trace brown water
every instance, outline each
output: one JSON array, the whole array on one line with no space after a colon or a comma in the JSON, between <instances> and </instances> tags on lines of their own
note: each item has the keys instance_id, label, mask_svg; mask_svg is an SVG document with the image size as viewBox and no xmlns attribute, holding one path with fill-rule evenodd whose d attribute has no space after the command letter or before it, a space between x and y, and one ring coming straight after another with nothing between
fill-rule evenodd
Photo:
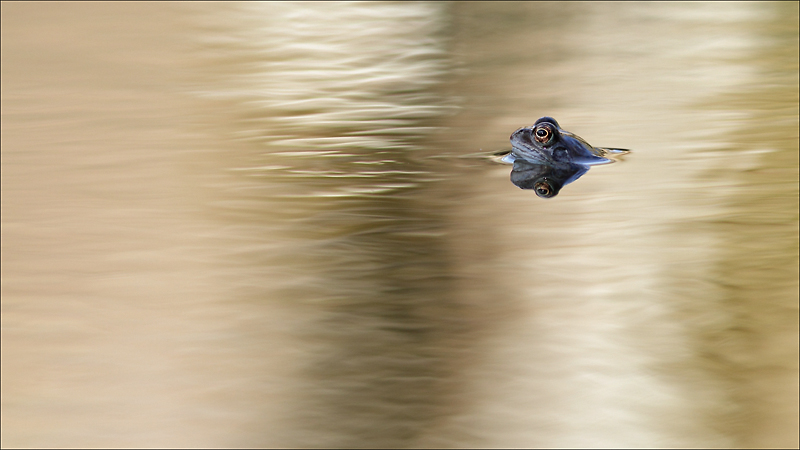
<instances>
[{"instance_id":1,"label":"brown water","mask_svg":"<svg viewBox=\"0 0 800 450\"><path fill-rule=\"evenodd\" d=\"M8 447L798 447L798 3L422 3L2 3L2 446ZM509 148L508 135L547 114L594 145L631 148L626 161L593 170L546 201L509 183L509 169L482 156Z\"/></svg>"}]
</instances>

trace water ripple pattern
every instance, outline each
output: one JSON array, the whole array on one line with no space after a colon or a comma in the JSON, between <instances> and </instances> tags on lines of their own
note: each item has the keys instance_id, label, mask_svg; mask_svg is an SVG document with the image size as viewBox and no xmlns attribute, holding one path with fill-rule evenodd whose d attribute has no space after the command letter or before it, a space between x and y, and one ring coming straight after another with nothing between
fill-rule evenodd
<instances>
[{"instance_id":1,"label":"water ripple pattern","mask_svg":"<svg viewBox=\"0 0 800 450\"><path fill-rule=\"evenodd\" d=\"M444 6L439 4L349 3L304 5L268 2L239 4L230 9L227 21L208 18L206 24L217 32L205 34L207 41L203 43L211 66L228 68L211 90L199 90L195 93L205 98L234 103L237 116L235 129L230 131L234 138L258 146L260 157L233 168L254 176L282 179L291 178L319 185L317 189L301 194L296 190L290 196L355 196L381 194L415 186L426 179L403 165L423 148L419 141L437 130L430 121L455 110L456 106L430 88L441 82L449 67L442 36ZM326 178L352 178L352 183L325 185Z\"/></svg>"}]
</instances>

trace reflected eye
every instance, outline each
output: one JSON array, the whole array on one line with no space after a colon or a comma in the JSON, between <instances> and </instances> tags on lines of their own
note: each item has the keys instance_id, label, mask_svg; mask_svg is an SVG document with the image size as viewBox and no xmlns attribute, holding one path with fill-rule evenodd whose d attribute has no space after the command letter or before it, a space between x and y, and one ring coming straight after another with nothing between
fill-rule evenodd
<instances>
[{"instance_id":1,"label":"reflected eye","mask_svg":"<svg viewBox=\"0 0 800 450\"><path fill-rule=\"evenodd\" d=\"M535 140L540 143L544 144L548 142L552 138L553 132L549 124L543 124L536 127L534 132Z\"/></svg>"},{"instance_id":2,"label":"reflected eye","mask_svg":"<svg viewBox=\"0 0 800 450\"><path fill-rule=\"evenodd\" d=\"M554 195L554 191L549 183L545 181L535 183L534 188L536 193L539 197L548 198L552 197Z\"/></svg>"}]
</instances>

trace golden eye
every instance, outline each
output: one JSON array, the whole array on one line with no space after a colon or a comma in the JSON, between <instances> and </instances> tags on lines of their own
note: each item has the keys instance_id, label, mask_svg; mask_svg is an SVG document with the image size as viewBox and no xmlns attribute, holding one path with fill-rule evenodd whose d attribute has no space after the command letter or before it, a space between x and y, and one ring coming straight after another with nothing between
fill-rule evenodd
<instances>
[{"instance_id":1,"label":"golden eye","mask_svg":"<svg viewBox=\"0 0 800 450\"><path fill-rule=\"evenodd\" d=\"M537 195L544 198L548 198L552 196L553 192L552 188L549 183L545 182L539 182L534 185L534 189Z\"/></svg>"},{"instance_id":2,"label":"golden eye","mask_svg":"<svg viewBox=\"0 0 800 450\"><path fill-rule=\"evenodd\" d=\"M541 125L536 128L534 132L535 140L540 143L545 144L551 139L552 135L552 131L548 125Z\"/></svg>"}]
</instances>

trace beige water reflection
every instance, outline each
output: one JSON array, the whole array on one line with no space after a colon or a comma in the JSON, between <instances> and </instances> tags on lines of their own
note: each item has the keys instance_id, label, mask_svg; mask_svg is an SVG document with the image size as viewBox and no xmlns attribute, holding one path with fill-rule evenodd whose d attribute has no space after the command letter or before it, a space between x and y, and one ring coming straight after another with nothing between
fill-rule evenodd
<instances>
[{"instance_id":1,"label":"beige water reflection","mask_svg":"<svg viewBox=\"0 0 800 450\"><path fill-rule=\"evenodd\" d=\"M623 4L465 3L74 4L2 3L2 446L594 447L798 446L798 11L796 3ZM635 149L625 163L594 169L548 202L511 185L508 168L472 156L508 147L508 134L546 114L595 144Z\"/></svg>"}]
</instances>

